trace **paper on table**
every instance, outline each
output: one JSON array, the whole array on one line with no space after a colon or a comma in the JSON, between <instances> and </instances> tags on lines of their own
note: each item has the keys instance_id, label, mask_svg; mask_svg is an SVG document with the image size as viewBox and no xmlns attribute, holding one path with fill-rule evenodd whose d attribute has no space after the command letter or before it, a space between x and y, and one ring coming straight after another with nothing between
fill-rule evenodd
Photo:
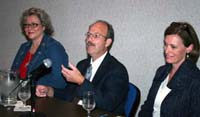
<instances>
[{"instance_id":1,"label":"paper on table","mask_svg":"<svg viewBox=\"0 0 200 117\"><path fill-rule=\"evenodd\" d=\"M82 100L79 100L77 104L82 106Z\"/></svg>"},{"instance_id":2,"label":"paper on table","mask_svg":"<svg viewBox=\"0 0 200 117\"><path fill-rule=\"evenodd\" d=\"M31 106L29 105L24 106L22 101L17 101L17 103L15 105L14 111L21 111L19 112L31 111Z\"/></svg>"}]
</instances>

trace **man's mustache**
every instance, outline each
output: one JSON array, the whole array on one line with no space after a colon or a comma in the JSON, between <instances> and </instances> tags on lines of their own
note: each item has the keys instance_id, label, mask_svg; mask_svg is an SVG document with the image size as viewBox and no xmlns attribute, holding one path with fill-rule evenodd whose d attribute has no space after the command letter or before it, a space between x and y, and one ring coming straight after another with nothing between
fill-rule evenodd
<instances>
[{"instance_id":1,"label":"man's mustache","mask_svg":"<svg viewBox=\"0 0 200 117\"><path fill-rule=\"evenodd\" d=\"M88 46L95 46L95 44L89 41L85 44Z\"/></svg>"}]
</instances>

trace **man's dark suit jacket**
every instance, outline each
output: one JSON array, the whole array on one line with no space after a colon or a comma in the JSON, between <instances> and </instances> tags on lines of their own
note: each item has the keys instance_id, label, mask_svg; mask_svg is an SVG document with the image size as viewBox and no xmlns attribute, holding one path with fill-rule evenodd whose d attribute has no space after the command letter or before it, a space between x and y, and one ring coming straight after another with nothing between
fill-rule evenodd
<instances>
[{"instance_id":1,"label":"man's dark suit jacket","mask_svg":"<svg viewBox=\"0 0 200 117\"><path fill-rule=\"evenodd\" d=\"M69 101L73 101L74 98L77 97L81 99L83 91L90 90L94 91L95 93L96 107L107 111L120 114L124 114L124 108L126 99L128 92L128 81L129 83L128 73L126 69L123 64L122 64L116 59L108 53L105 57L98 69L96 73L92 82L91 82L86 79L84 80L83 84L79 86L79 85L71 83L68 83L68 84L65 89L55 89L54 95L55 97ZM86 73L87 68L90 64L90 58L88 58L81 61L77 64L77 67L83 75Z\"/></svg>"}]
</instances>

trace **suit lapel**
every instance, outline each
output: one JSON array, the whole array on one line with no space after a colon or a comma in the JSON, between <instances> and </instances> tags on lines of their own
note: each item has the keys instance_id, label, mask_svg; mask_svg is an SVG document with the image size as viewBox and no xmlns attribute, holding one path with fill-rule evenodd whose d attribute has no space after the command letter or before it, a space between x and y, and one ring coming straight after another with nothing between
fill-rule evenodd
<instances>
[{"instance_id":1,"label":"suit lapel","mask_svg":"<svg viewBox=\"0 0 200 117\"><path fill-rule=\"evenodd\" d=\"M39 62L42 62L40 63L39 64L39 65L42 64L43 59L46 59L44 58L45 56L44 57L45 53L43 52L47 51L44 49L46 49L45 45L46 47L47 38L44 37L46 36L44 36L41 42L41 43L38 48L35 54L34 54L32 59L30 63L29 62L28 71L29 72L35 68L39 66L34 66L37 65L38 65L38 61Z\"/></svg>"},{"instance_id":2,"label":"suit lapel","mask_svg":"<svg viewBox=\"0 0 200 117\"><path fill-rule=\"evenodd\" d=\"M108 67L107 66L110 60L111 56L109 53L105 56L105 57L98 69L93 79L92 83L96 84L97 83L98 83L101 78L104 77L104 76L108 70L107 69Z\"/></svg>"},{"instance_id":3,"label":"suit lapel","mask_svg":"<svg viewBox=\"0 0 200 117\"><path fill-rule=\"evenodd\" d=\"M86 72L88 67L89 67L90 63L90 57L89 57L82 63L84 64L81 64L77 65L78 68L83 76L84 76Z\"/></svg>"}]
</instances>

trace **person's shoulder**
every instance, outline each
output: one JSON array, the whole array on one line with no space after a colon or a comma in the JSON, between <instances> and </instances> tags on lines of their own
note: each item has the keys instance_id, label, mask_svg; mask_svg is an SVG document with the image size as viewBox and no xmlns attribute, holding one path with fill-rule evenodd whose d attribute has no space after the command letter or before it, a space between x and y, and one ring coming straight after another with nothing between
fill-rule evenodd
<instances>
[{"instance_id":1,"label":"person's shoulder","mask_svg":"<svg viewBox=\"0 0 200 117\"><path fill-rule=\"evenodd\" d=\"M48 46L57 45L62 45L59 41L55 39L55 38L48 35L44 35L44 36L43 40L44 38L43 42Z\"/></svg>"},{"instance_id":2,"label":"person's shoulder","mask_svg":"<svg viewBox=\"0 0 200 117\"><path fill-rule=\"evenodd\" d=\"M30 46L31 45L31 41L28 40L28 41L23 42L20 46L20 48L25 48Z\"/></svg>"},{"instance_id":3,"label":"person's shoulder","mask_svg":"<svg viewBox=\"0 0 200 117\"><path fill-rule=\"evenodd\" d=\"M161 81L164 79L161 79L163 75L167 75L165 74L169 73L170 70L172 66L170 65L172 64L166 64L159 66L156 71L154 78L154 81Z\"/></svg>"},{"instance_id":4,"label":"person's shoulder","mask_svg":"<svg viewBox=\"0 0 200 117\"><path fill-rule=\"evenodd\" d=\"M90 62L89 58L85 58L85 59L80 60L77 65L86 64L88 64Z\"/></svg>"},{"instance_id":5,"label":"person's shoulder","mask_svg":"<svg viewBox=\"0 0 200 117\"><path fill-rule=\"evenodd\" d=\"M188 60L186 61L181 65L181 69L182 73L186 74L188 76L193 79L197 79L195 78L200 79L200 71L196 64L189 60Z\"/></svg>"},{"instance_id":6,"label":"person's shoulder","mask_svg":"<svg viewBox=\"0 0 200 117\"><path fill-rule=\"evenodd\" d=\"M192 68L188 68L187 74L188 73L191 77L193 79L195 79L200 80L200 71L198 67L196 66Z\"/></svg>"},{"instance_id":7,"label":"person's shoulder","mask_svg":"<svg viewBox=\"0 0 200 117\"><path fill-rule=\"evenodd\" d=\"M57 40L50 36L46 35L45 35L43 39L43 42L42 42L47 48L51 48L55 49L56 48L60 48L64 49L64 46Z\"/></svg>"},{"instance_id":8,"label":"person's shoulder","mask_svg":"<svg viewBox=\"0 0 200 117\"><path fill-rule=\"evenodd\" d=\"M87 67L90 63L90 58L86 58L86 59L81 60L76 64L78 65L76 65L79 70L83 70L83 69L87 68Z\"/></svg>"},{"instance_id":9,"label":"person's shoulder","mask_svg":"<svg viewBox=\"0 0 200 117\"><path fill-rule=\"evenodd\" d=\"M119 68L122 69L120 68L126 69L125 65L115 57L109 54L108 55L108 60L109 58L108 62L111 66L113 68Z\"/></svg>"},{"instance_id":10,"label":"person's shoulder","mask_svg":"<svg viewBox=\"0 0 200 117\"><path fill-rule=\"evenodd\" d=\"M115 57L111 55L110 54L110 58L111 62L124 66L124 64Z\"/></svg>"},{"instance_id":11,"label":"person's shoulder","mask_svg":"<svg viewBox=\"0 0 200 117\"><path fill-rule=\"evenodd\" d=\"M159 66L156 71L159 72L165 71L171 69L172 65L171 67L171 64L165 64L160 66Z\"/></svg>"}]
</instances>

